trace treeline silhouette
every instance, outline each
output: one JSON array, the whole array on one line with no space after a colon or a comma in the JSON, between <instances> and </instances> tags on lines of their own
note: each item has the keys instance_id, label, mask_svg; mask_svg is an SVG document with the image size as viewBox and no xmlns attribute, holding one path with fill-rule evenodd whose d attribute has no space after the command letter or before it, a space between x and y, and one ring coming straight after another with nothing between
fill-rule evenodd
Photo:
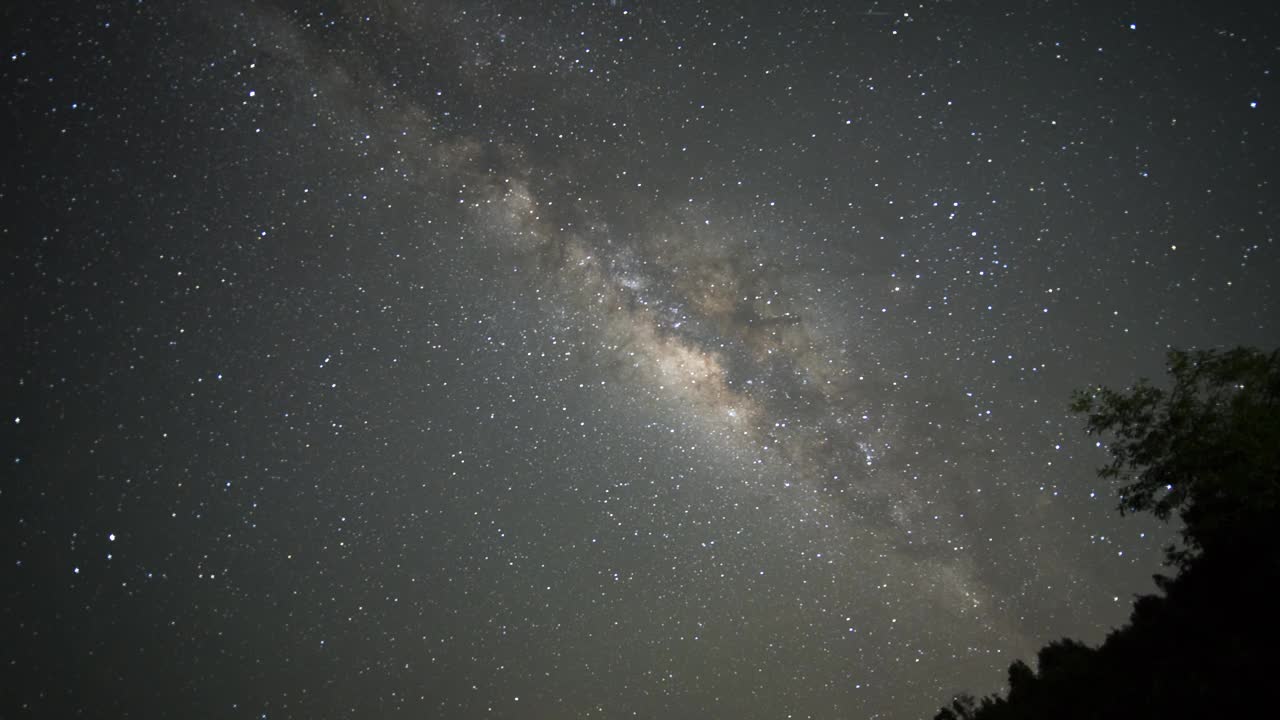
<instances>
[{"instance_id":1,"label":"treeline silhouette","mask_svg":"<svg viewBox=\"0 0 1280 720\"><path fill-rule=\"evenodd\" d=\"M1137 597L1129 622L1095 648L1064 638L1040 649L1035 670L1019 659L1008 668L1008 692L976 699L968 694L958 695L935 715L935 720L999 720L1027 718L1198 718L1278 716L1280 709L1272 683L1280 684L1280 485L1280 353L1238 348L1227 351L1173 351L1168 354L1170 386L1166 391L1144 380L1123 391L1097 388L1075 393L1070 409L1087 417L1087 432L1109 439L1110 462L1098 471L1101 477L1120 481L1120 512L1150 512L1164 520L1176 515L1183 521L1182 545L1166 547L1166 562L1175 574L1155 576L1159 593Z\"/></svg>"}]
</instances>

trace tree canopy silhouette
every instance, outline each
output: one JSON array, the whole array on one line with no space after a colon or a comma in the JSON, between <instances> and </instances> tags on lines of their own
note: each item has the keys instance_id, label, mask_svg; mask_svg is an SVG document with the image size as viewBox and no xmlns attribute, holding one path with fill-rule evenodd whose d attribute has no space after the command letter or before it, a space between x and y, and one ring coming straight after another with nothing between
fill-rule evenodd
<instances>
[{"instance_id":1,"label":"tree canopy silhouette","mask_svg":"<svg viewBox=\"0 0 1280 720\"><path fill-rule=\"evenodd\" d=\"M1013 718L1213 717L1238 714L1269 705L1272 656L1280 645L1274 588L1280 586L1280 377L1280 353L1238 348L1227 351L1171 351L1167 357L1171 386L1166 391L1143 379L1122 392L1103 387L1075 392L1070 408L1086 417L1086 431L1107 438L1110 461L1098 471L1101 477L1118 482L1120 512L1149 512L1162 519L1181 518L1184 546L1167 549L1167 562L1178 570L1177 577L1155 576L1162 594L1137 597L1128 625L1113 631L1098 649L1064 638L1040 649L1036 670L1019 660L1009 667L1009 692L977 699L962 693L937 713L934 720L1002 720Z\"/></svg>"},{"instance_id":2,"label":"tree canopy silhouette","mask_svg":"<svg viewBox=\"0 0 1280 720\"><path fill-rule=\"evenodd\" d=\"M1087 414L1087 432L1114 437L1108 448L1112 460L1098 472L1102 478L1128 480L1120 489L1120 512L1147 511L1164 520L1177 511L1184 523L1183 536L1191 552L1206 550L1220 543L1237 544L1242 531L1258 528L1275 518L1280 498L1276 480L1280 466L1280 351L1267 354L1254 349L1237 348L1227 352L1171 350L1168 357L1172 388L1165 392L1143 379L1125 393L1103 388L1074 393L1072 411ZM1186 558L1185 551L1170 559Z\"/></svg>"}]
</instances>

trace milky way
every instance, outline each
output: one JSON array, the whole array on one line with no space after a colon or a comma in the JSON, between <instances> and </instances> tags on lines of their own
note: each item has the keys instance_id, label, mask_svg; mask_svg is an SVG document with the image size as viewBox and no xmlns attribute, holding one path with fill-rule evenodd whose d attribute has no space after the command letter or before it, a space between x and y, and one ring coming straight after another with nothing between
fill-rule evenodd
<instances>
[{"instance_id":1,"label":"milky way","mask_svg":"<svg viewBox=\"0 0 1280 720\"><path fill-rule=\"evenodd\" d=\"M996 690L1010 662L1065 634L1095 643L1126 618L1133 593L1147 592L1174 528L1114 513L1114 489L1093 476L1105 453L1065 409L1072 388L1158 375L1168 346L1277 345L1274 81L1276 17L1133 2L1123 9L980 3L845 4L354 2L120 4L86 16L14 16L3 74L17 147L0 189L12 258L4 312L20 350L3 365L14 398L6 401L5 574L4 704L38 716L764 718L922 717L960 691Z\"/></svg>"}]
</instances>

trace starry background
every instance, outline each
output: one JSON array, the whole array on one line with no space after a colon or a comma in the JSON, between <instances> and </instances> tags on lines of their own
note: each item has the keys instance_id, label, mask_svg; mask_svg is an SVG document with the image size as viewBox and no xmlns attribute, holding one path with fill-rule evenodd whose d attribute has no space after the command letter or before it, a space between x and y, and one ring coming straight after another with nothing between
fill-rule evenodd
<instances>
[{"instance_id":1,"label":"starry background","mask_svg":"<svg viewBox=\"0 0 1280 720\"><path fill-rule=\"evenodd\" d=\"M956 691L995 691L1009 662L1064 634L1098 643L1150 584L1174 528L1114 513L1114 490L1092 475L1105 456L1065 407L1072 388L1159 376L1166 348L1280 344L1276 191L1278 14L1229 3L914 2L750 3L245 2L213 1L6 8L0 69L8 126L2 185L4 379L1 715L122 717L901 718L927 716Z\"/></svg>"}]
</instances>

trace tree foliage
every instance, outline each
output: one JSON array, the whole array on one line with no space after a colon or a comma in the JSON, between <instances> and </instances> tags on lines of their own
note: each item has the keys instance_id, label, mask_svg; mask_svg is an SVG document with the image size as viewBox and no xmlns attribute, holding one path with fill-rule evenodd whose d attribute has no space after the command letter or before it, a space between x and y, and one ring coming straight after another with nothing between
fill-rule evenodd
<instances>
[{"instance_id":1,"label":"tree foliage","mask_svg":"<svg viewBox=\"0 0 1280 720\"><path fill-rule=\"evenodd\" d=\"M939 711L934 720L1004 720L1026 718L1222 717L1246 715L1269 700L1273 657L1280 640L1274 588L1280 587L1280 391L1280 353L1242 349L1169 353L1170 388L1164 390L1144 380L1121 392L1101 387L1075 393L1071 408L1086 416L1087 432L1108 438L1109 461L1098 475L1119 482L1120 512L1150 512L1163 519L1181 518L1186 548L1168 555L1179 571L1175 577L1155 577L1161 594L1137 597L1128 625L1113 631L1097 649L1065 638L1040 649L1036 670L1018 660L1009 669L1009 692L977 700L964 694Z\"/></svg>"},{"instance_id":2,"label":"tree foliage","mask_svg":"<svg viewBox=\"0 0 1280 720\"><path fill-rule=\"evenodd\" d=\"M1071 410L1087 415L1086 430L1091 434L1110 437L1110 462L1098 471L1101 477L1125 482L1119 489L1121 512L1149 511L1163 520L1178 512L1185 525L1183 536L1191 550L1201 551L1216 543L1232 541L1241 531L1275 515L1280 503L1277 480L1280 468L1280 350L1269 354L1245 347L1226 351L1171 351L1167 357L1173 386L1166 391L1143 380L1124 392L1102 387L1074 393Z\"/></svg>"}]
</instances>

